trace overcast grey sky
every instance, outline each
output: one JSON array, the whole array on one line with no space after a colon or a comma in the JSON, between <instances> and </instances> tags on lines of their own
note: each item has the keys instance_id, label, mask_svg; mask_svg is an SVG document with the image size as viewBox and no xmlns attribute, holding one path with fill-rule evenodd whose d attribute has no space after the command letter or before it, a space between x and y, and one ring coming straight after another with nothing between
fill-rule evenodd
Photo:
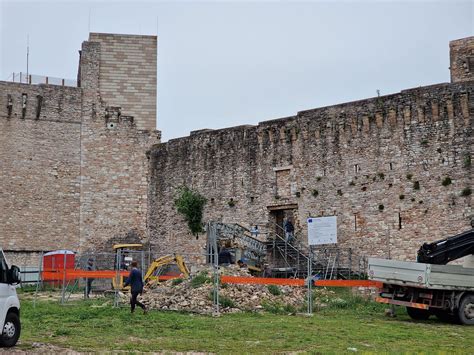
<instances>
[{"instance_id":1,"label":"overcast grey sky","mask_svg":"<svg viewBox=\"0 0 474 355\"><path fill-rule=\"evenodd\" d=\"M474 1L400 2L378 1L303 2L289 1L217 1L211 2L189 1L121 2L101 1L33 2L0 0L0 80L5 80L14 72L26 71L26 38L30 38L30 73L75 79L78 65L78 51L82 42L88 38L89 24L91 32L143 34L158 34L158 101L157 128L163 131L163 140L188 135L191 130L206 128L220 128L244 124L255 124L261 121L292 115L302 110L375 96L378 88L384 95L408 88L449 81L449 40L474 35Z\"/></svg>"}]
</instances>

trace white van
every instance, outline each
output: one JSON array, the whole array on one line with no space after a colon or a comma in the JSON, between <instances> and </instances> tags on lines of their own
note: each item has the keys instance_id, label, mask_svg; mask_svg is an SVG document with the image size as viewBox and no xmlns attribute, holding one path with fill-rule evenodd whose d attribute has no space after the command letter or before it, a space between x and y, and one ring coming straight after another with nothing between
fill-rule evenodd
<instances>
[{"instance_id":1,"label":"white van","mask_svg":"<svg viewBox=\"0 0 474 355\"><path fill-rule=\"evenodd\" d=\"M21 329L20 318L20 303L16 291L15 285L20 282L20 269L16 266L8 267L3 251L0 248L0 328L2 331L0 337L0 346L11 347L15 345L19 338Z\"/></svg>"}]
</instances>

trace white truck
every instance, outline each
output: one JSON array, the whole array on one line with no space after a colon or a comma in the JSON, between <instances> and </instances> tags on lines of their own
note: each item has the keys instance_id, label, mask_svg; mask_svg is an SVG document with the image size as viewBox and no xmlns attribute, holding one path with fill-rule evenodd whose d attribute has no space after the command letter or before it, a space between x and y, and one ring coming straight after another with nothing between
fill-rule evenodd
<instances>
[{"instance_id":1,"label":"white truck","mask_svg":"<svg viewBox=\"0 0 474 355\"><path fill-rule=\"evenodd\" d=\"M0 328L2 331L0 337L0 346L11 347L15 345L19 338L21 329L20 316L20 303L16 291L15 285L20 283L20 269L16 266L9 267L3 252L0 248Z\"/></svg>"},{"instance_id":2,"label":"white truck","mask_svg":"<svg viewBox=\"0 0 474 355\"><path fill-rule=\"evenodd\" d=\"M470 325L474 325L474 254L474 229L430 244L425 243L418 252L417 262L411 262L369 258L368 269L369 279L384 283L375 301L394 305L405 306L410 317L417 320L427 320L432 314L444 321L448 321ZM461 258L466 257L465 265L445 265L451 261Z\"/></svg>"}]
</instances>

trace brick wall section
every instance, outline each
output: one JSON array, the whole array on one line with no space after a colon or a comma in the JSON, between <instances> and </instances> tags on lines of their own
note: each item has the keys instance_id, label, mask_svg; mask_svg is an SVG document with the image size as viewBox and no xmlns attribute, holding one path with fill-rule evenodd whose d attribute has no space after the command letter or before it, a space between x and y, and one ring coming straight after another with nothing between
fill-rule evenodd
<instances>
[{"instance_id":1,"label":"brick wall section","mask_svg":"<svg viewBox=\"0 0 474 355\"><path fill-rule=\"evenodd\" d=\"M156 94L157 72L157 36L151 36L107 34L97 33L91 33L88 41L100 43L101 48L100 55L99 83L101 98L111 106L121 106L123 114L134 117L138 129L147 129L152 130L156 129Z\"/></svg>"},{"instance_id":2,"label":"brick wall section","mask_svg":"<svg viewBox=\"0 0 474 355\"><path fill-rule=\"evenodd\" d=\"M240 223L249 227L255 224L265 225L274 218L268 209L296 204L296 226L306 240L306 217L337 215L339 246L353 248L359 254L413 260L419 246L426 241L432 241L468 229L473 218L472 196L461 196L462 189L473 186L472 168L468 162L473 155L473 137L474 81L461 84L443 84L409 90L393 95L301 112L293 117L264 122L256 126L245 126L195 134L155 146L150 153L151 183L149 187L150 206L148 222L152 244L159 245L163 252L202 252L205 237L196 241L189 233L183 219L176 211L172 203L177 187L183 184L193 187L209 200L205 208L205 219ZM289 181L290 197L277 196L277 173L290 168ZM452 185L442 186L442 179L451 178ZM236 202L234 208L229 205L230 198ZM286 174L281 180L283 185L288 178Z\"/></svg>"},{"instance_id":3,"label":"brick wall section","mask_svg":"<svg viewBox=\"0 0 474 355\"><path fill-rule=\"evenodd\" d=\"M81 90L77 88L71 88L48 85L31 85L0 82L0 223L0 245L6 250L45 250L65 247L75 249L79 246L80 162L79 152L80 148ZM26 95L25 111L23 115L23 95ZM42 98L38 116L38 97Z\"/></svg>"},{"instance_id":4,"label":"brick wall section","mask_svg":"<svg viewBox=\"0 0 474 355\"><path fill-rule=\"evenodd\" d=\"M469 81L474 80L474 35L473 37L469 37L452 41L450 43L450 60L451 82Z\"/></svg>"}]
</instances>

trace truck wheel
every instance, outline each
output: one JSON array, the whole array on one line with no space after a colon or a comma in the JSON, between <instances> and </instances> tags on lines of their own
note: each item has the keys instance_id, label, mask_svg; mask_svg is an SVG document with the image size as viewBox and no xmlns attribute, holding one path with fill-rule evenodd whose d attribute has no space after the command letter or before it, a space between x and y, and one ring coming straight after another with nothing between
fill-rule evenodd
<instances>
[{"instance_id":1,"label":"truck wheel","mask_svg":"<svg viewBox=\"0 0 474 355\"><path fill-rule=\"evenodd\" d=\"M410 307L406 307L408 315L413 319L416 320L427 320L430 316L431 314L429 310L416 308Z\"/></svg>"},{"instance_id":2,"label":"truck wheel","mask_svg":"<svg viewBox=\"0 0 474 355\"><path fill-rule=\"evenodd\" d=\"M461 300L460 305L458 311L459 319L462 324L469 325L474 325L474 295L472 294L466 294Z\"/></svg>"},{"instance_id":3,"label":"truck wheel","mask_svg":"<svg viewBox=\"0 0 474 355\"><path fill-rule=\"evenodd\" d=\"M17 342L20 336L21 326L20 321L18 315L12 312L9 312L6 317L0 340L1 345L6 347L10 347L14 346Z\"/></svg>"}]
</instances>

